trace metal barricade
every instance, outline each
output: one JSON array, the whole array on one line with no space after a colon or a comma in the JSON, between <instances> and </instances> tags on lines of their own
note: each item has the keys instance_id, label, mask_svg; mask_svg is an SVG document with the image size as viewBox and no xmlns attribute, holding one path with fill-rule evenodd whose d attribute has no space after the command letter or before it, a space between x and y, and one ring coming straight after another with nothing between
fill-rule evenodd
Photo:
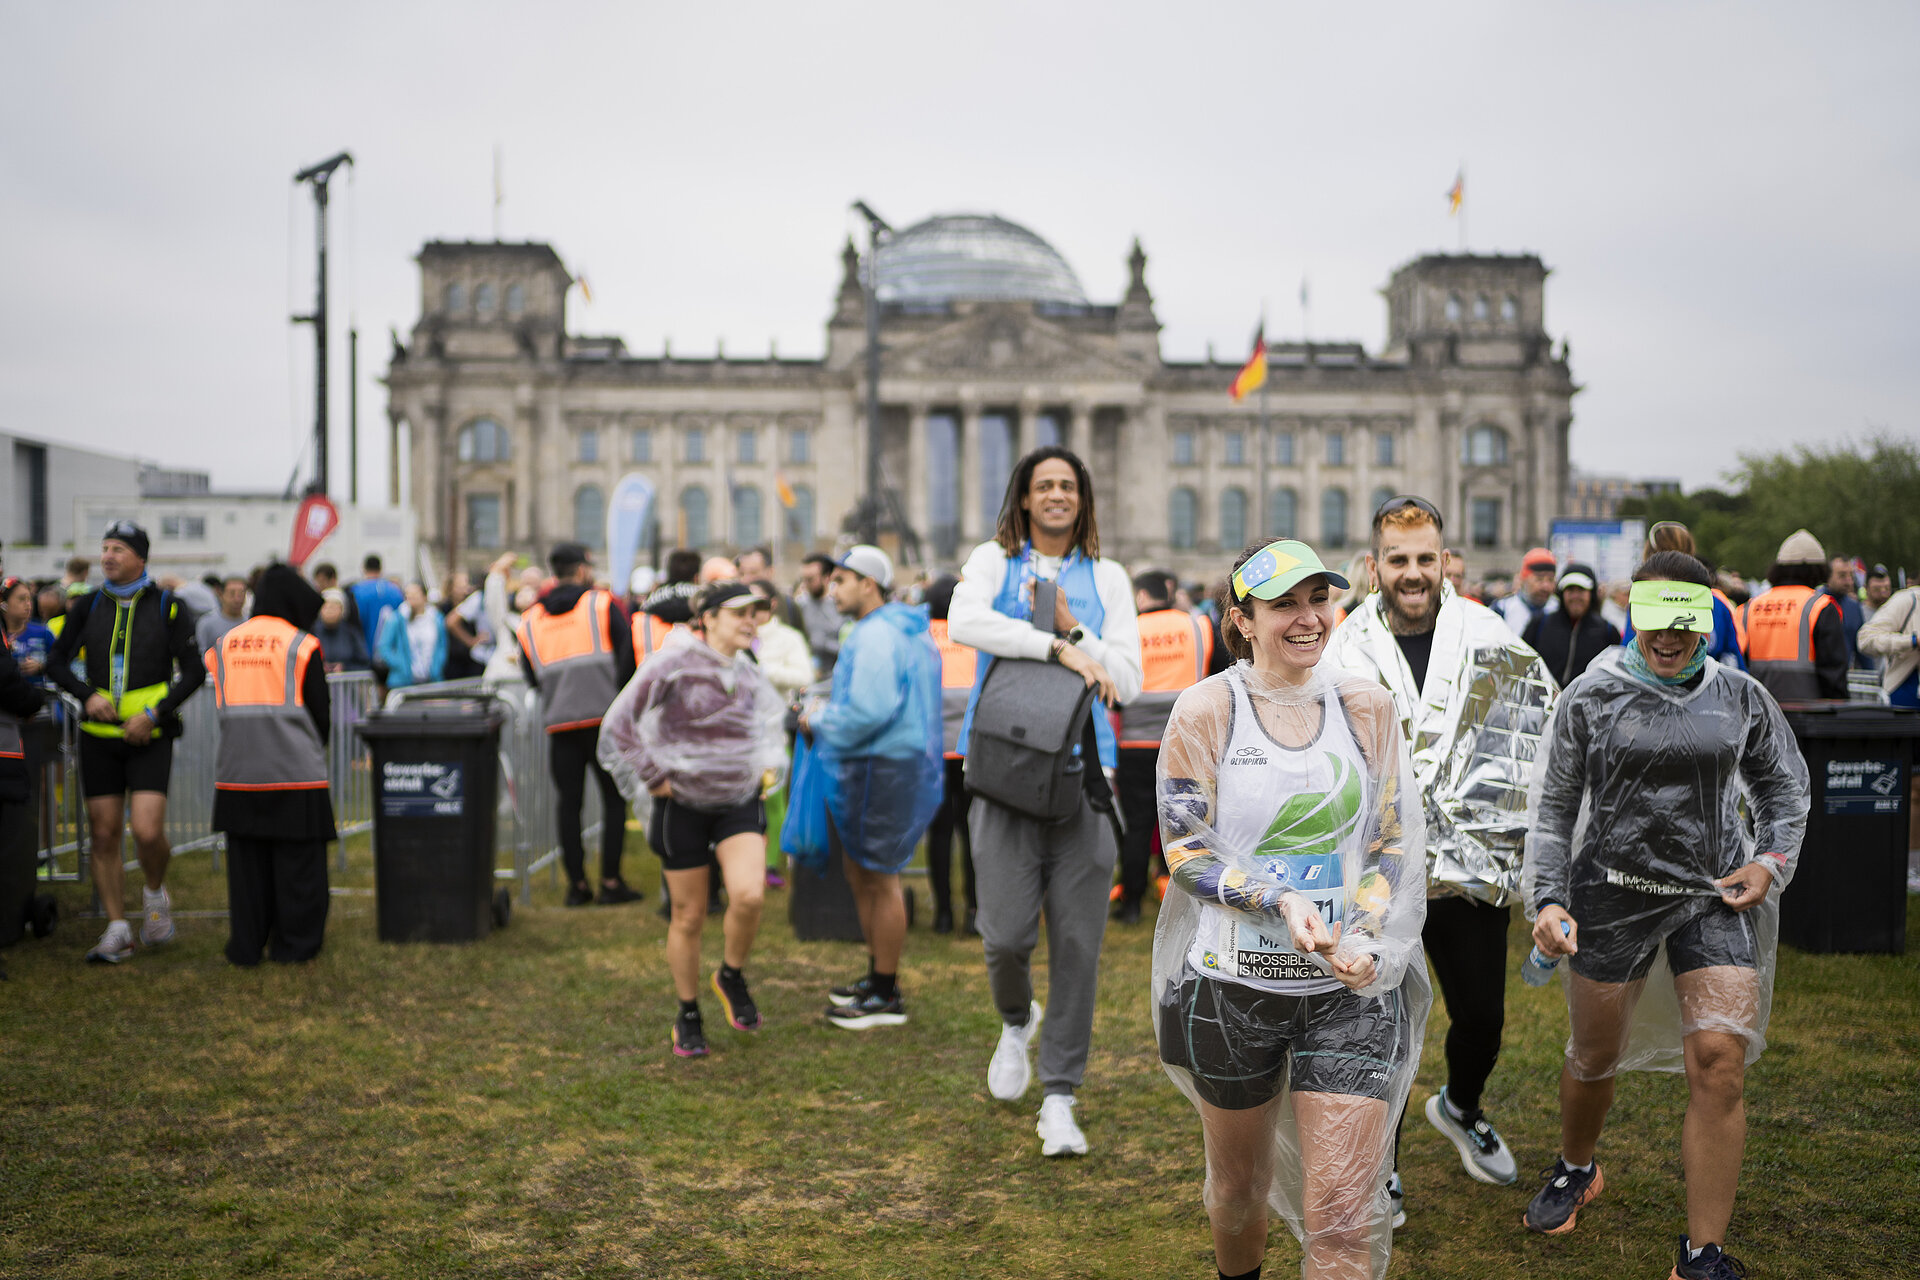
<instances>
[{"instance_id":1,"label":"metal barricade","mask_svg":"<svg viewBox=\"0 0 1920 1280\"><path fill-rule=\"evenodd\" d=\"M380 688L369 671L331 673L327 676L331 721L327 755L329 781L337 833L341 838L336 847L336 868L343 873L348 868L345 837L369 830L372 825L372 792L370 756L355 729L380 702Z\"/></svg>"}]
</instances>

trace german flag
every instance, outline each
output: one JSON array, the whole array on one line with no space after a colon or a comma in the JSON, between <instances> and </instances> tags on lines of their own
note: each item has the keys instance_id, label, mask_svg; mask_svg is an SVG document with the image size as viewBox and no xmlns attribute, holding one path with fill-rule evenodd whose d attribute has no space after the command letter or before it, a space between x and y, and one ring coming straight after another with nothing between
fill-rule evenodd
<instances>
[{"instance_id":1,"label":"german flag","mask_svg":"<svg viewBox=\"0 0 1920 1280\"><path fill-rule=\"evenodd\" d=\"M1464 170L1460 170L1457 174L1455 183L1448 189L1447 196L1450 216L1459 214L1464 200Z\"/></svg>"},{"instance_id":2,"label":"german flag","mask_svg":"<svg viewBox=\"0 0 1920 1280\"><path fill-rule=\"evenodd\" d=\"M1229 389L1232 401L1238 402L1251 392L1263 385L1267 378L1268 368L1266 348L1264 340L1264 323L1256 331L1250 358L1236 376Z\"/></svg>"},{"instance_id":3,"label":"german flag","mask_svg":"<svg viewBox=\"0 0 1920 1280\"><path fill-rule=\"evenodd\" d=\"M791 510L796 504L797 498L794 492L783 475L776 475L776 496L782 507Z\"/></svg>"}]
</instances>

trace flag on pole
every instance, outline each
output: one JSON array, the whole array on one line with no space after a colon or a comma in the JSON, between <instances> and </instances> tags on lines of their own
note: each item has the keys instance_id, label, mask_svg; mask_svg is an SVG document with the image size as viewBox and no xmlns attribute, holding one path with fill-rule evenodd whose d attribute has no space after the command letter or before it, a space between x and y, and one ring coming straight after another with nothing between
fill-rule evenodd
<instances>
[{"instance_id":1,"label":"flag on pole","mask_svg":"<svg viewBox=\"0 0 1920 1280\"><path fill-rule=\"evenodd\" d=\"M1267 377L1267 354L1264 339L1264 321L1255 334L1250 358L1236 376L1229 389L1231 399L1237 402L1264 383Z\"/></svg>"},{"instance_id":2,"label":"flag on pole","mask_svg":"<svg viewBox=\"0 0 1920 1280\"><path fill-rule=\"evenodd\" d=\"M584 301L590 304L593 300L591 290L585 274L583 270L576 275L576 281L582 293Z\"/></svg>"},{"instance_id":3,"label":"flag on pole","mask_svg":"<svg viewBox=\"0 0 1920 1280\"><path fill-rule=\"evenodd\" d=\"M1457 172L1456 180L1447 192L1447 196L1450 216L1459 214L1462 208L1464 199L1464 169Z\"/></svg>"},{"instance_id":4,"label":"flag on pole","mask_svg":"<svg viewBox=\"0 0 1920 1280\"><path fill-rule=\"evenodd\" d=\"M776 476L776 496L783 507L790 510L795 507L797 500L796 495L783 474Z\"/></svg>"}]
</instances>

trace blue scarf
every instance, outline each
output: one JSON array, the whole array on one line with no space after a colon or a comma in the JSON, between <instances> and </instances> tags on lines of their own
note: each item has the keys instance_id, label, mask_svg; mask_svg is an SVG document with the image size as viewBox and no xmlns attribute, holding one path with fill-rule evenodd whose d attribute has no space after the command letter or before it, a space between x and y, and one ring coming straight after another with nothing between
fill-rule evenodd
<instances>
[{"instance_id":1,"label":"blue scarf","mask_svg":"<svg viewBox=\"0 0 1920 1280\"><path fill-rule=\"evenodd\" d=\"M1678 674L1672 677L1664 677L1653 671L1637 643L1630 641L1624 647L1626 654L1625 663L1628 674L1650 685L1671 687L1684 685L1702 671L1708 658L1709 637L1702 636L1696 645L1693 656Z\"/></svg>"},{"instance_id":2,"label":"blue scarf","mask_svg":"<svg viewBox=\"0 0 1920 1280\"><path fill-rule=\"evenodd\" d=\"M108 581L103 584L103 590L118 600L129 600L140 591L152 586L153 582L149 574L144 569L139 577L127 584L118 584Z\"/></svg>"}]
</instances>

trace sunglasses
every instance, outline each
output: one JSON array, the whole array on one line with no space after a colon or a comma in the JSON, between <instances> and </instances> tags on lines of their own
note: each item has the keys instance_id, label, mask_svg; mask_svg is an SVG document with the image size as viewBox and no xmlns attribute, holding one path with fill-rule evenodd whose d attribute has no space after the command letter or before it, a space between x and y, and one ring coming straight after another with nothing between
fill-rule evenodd
<instances>
[{"instance_id":1,"label":"sunglasses","mask_svg":"<svg viewBox=\"0 0 1920 1280\"><path fill-rule=\"evenodd\" d=\"M1400 511L1410 508L1416 509L1431 518L1438 531L1444 531L1444 521L1438 509L1429 502L1419 497L1408 495L1400 495L1388 499L1377 508L1372 518L1372 528L1378 530L1387 518Z\"/></svg>"}]
</instances>

